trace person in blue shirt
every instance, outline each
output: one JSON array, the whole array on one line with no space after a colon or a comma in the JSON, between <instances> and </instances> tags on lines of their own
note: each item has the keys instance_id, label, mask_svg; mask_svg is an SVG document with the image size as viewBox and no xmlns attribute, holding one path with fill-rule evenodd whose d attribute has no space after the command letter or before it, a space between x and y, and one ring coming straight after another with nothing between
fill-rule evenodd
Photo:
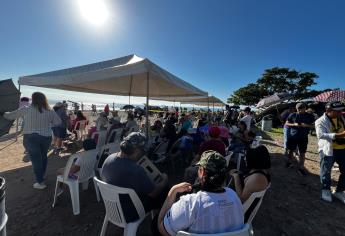
<instances>
[{"instance_id":1,"label":"person in blue shirt","mask_svg":"<svg viewBox=\"0 0 345 236\"><path fill-rule=\"evenodd\" d=\"M304 165L305 159L305 154L307 149L308 143L308 136L310 128L314 127L314 116L306 112L306 104L302 103L298 103L296 106L297 112L291 113L287 119L285 124L289 127L290 131L287 141L288 156L287 167L292 167L294 159L293 153L298 147L299 155L299 161L297 165L299 174L305 175L309 174Z\"/></svg>"}]
</instances>

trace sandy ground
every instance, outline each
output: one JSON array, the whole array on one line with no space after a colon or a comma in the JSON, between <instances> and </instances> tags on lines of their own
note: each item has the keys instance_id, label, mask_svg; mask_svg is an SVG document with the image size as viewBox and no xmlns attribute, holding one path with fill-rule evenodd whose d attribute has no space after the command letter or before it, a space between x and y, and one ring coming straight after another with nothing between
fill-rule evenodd
<instances>
[{"instance_id":1,"label":"sandy ground","mask_svg":"<svg viewBox=\"0 0 345 236\"><path fill-rule=\"evenodd\" d=\"M9 217L7 225L7 232L9 236L14 235L99 235L102 226L105 210L102 202L97 202L94 190L91 184L88 190L80 192L80 203L81 215L73 216L69 193L65 192L58 200L56 207L52 209L53 194L56 177L55 170L64 166L70 153L64 153L62 158L50 157L49 160L46 181L48 188L42 191L34 190L32 186L34 179L31 164L24 159L21 136L16 143L12 140L0 142L0 175L6 179L6 211ZM268 235L277 235L281 236L292 235L345 235L345 227L344 223L345 215L345 205L336 200L332 203L327 203L320 200L319 160L316 150L316 140L314 136L310 137L309 152L308 150L306 165L310 173L307 177L302 177L293 169L285 169L282 146L282 136L270 133L269 135L263 134L266 143L272 155L272 182L271 189L267 192L262 205L253 222L255 234L259 236ZM140 227L138 231L138 235L150 235L150 221L148 217ZM106 235L122 235L122 230L114 226L109 226ZM333 170L333 180L337 179L338 170Z\"/></svg>"}]
</instances>

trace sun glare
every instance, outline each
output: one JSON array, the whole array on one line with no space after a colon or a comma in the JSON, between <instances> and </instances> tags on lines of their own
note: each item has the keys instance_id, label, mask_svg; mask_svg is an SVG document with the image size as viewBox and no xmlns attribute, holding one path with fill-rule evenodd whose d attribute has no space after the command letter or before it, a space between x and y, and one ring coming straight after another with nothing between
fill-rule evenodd
<instances>
[{"instance_id":1,"label":"sun glare","mask_svg":"<svg viewBox=\"0 0 345 236\"><path fill-rule=\"evenodd\" d=\"M101 26L105 24L109 16L109 13L105 3L103 0L78 0L79 7L81 12L81 15L90 23L96 26Z\"/></svg>"}]
</instances>

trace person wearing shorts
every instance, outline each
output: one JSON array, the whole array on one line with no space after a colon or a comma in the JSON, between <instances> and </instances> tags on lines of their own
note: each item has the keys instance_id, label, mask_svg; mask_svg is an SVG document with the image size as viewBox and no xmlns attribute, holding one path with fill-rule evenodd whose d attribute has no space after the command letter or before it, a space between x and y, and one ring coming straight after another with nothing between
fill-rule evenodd
<instances>
[{"instance_id":1,"label":"person wearing shorts","mask_svg":"<svg viewBox=\"0 0 345 236\"><path fill-rule=\"evenodd\" d=\"M62 152L62 142L67 136L67 132L68 120L69 120L67 115L66 108L61 102L58 102L53 108L56 113L60 118L62 122L58 125L53 127L52 128L54 139L53 138L54 154L57 155L58 155L61 150Z\"/></svg>"},{"instance_id":2,"label":"person wearing shorts","mask_svg":"<svg viewBox=\"0 0 345 236\"><path fill-rule=\"evenodd\" d=\"M292 167L294 159L293 152L298 148L299 153L298 172L303 175L307 175L308 173L304 166L305 158L305 154L307 150L308 142L308 135L310 130L313 126L314 120L314 116L306 112L306 104L302 103L298 103L296 106L297 112L290 114L286 121L285 125L289 127L290 129L287 141L288 156L287 167Z\"/></svg>"}]
</instances>

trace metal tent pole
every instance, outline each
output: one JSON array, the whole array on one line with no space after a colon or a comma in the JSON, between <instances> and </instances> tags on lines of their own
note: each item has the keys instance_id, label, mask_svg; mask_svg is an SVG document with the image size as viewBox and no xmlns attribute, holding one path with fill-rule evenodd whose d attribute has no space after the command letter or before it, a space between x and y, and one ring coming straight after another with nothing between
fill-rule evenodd
<instances>
[{"instance_id":1,"label":"metal tent pole","mask_svg":"<svg viewBox=\"0 0 345 236\"><path fill-rule=\"evenodd\" d=\"M209 106L210 105L209 102L209 96L207 93L208 98L207 102L208 100L207 113L208 121L210 121L210 117Z\"/></svg>"},{"instance_id":2,"label":"metal tent pole","mask_svg":"<svg viewBox=\"0 0 345 236\"><path fill-rule=\"evenodd\" d=\"M131 104L130 100L132 87L132 83L133 75L131 75L130 78L130 82L129 95L129 106Z\"/></svg>"},{"instance_id":3,"label":"metal tent pole","mask_svg":"<svg viewBox=\"0 0 345 236\"><path fill-rule=\"evenodd\" d=\"M147 90L146 105L146 139L148 142L149 124L149 72L147 72Z\"/></svg>"},{"instance_id":4,"label":"metal tent pole","mask_svg":"<svg viewBox=\"0 0 345 236\"><path fill-rule=\"evenodd\" d=\"M19 140L18 139L18 135L19 123L18 117L16 120L16 132L15 141ZM21 86L19 83L19 93L21 89Z\"/></svg>"}]
</instances>

